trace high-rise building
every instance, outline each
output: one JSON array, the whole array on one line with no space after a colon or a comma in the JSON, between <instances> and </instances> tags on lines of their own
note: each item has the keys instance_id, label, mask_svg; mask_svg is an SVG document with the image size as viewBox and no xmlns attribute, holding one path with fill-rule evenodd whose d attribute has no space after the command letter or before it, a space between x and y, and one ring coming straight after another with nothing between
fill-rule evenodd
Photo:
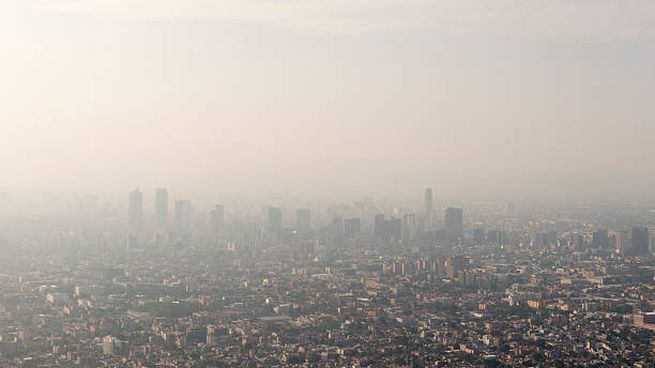
<instances>
[{"instance_id":1,"label":"high-rise building","mask_svg":"<svg viewBox=\"0 0 655 368\"><path fill-rule=\"evenodd\" d=\"M609 248L610 244L610 242L609 233L607 229L601 229L594 232L593 231L592 238L592 246L598 248Z\"/></svg>"},{"instance_id":2,"label":"high-rise building","mask_svg":"<svg viewBox=\"0 0 655 368\"><path fill-rule=\"evenodd\" d=\"M477 228L473 230L473 234L474 242L475 244L480 245L485 244L486 242L485 230L481 228Z\"/></svg>"},{"instance_id":3,"label":"high-rise building","mask_svg":"<svg viewBox=\"0 0 655 368\"><path fill-rule=\"evenodd\" d=\"M217 204L214 209L210 210L210 220L212 231L217 232L221 232L223 229L225 220L224 211L224 205Z\"/></svg>"},{"instance_id":4,"label":"high-rise building","mask_svg":"<svg viewBox=\"0 0 655 368\"><path fill-rule=\"evenodd\" d=\"M387 229L387 225L384 214L378 214L375 216L374 225L374 234L376 238L383 238L388 233Z\"/></svg>"},{"instance_id":5,"label":"high-rise building","mask_svg":"<svg viewBox=\"0 0 655 368\"><path fill-rule=\"evenodd\" d=\"M403 214L403 220L402 240L410 240L415 238L417 231L417 218L415 214Z\"/></svg>"},{"instance_id":6,"label":"high-rise building","mask_svg":"<svg viewBox=\"0 0 655 368\"><path fill-rule=\"evenodd\" d=\"M392 218L386 221L388 225L386 225L388 233L388 237L392 240L394 241L398 241L402 239L402 234L403 224L402 219Z\"/></svg>"},{"instance_id":7,"label":"high-rise building","mask_svg":"<svg viewBox=\"0 0 655 368\"><path fill-rule=\"evenodd\" d=\"M268 226L270 231L275 232L280 232L282 228L282 213L280 208L272 207L271 206L268 210Z\"/></svg>"},{"instance_id":8,"label":"high-rise building","mask_svg":"<svg viewBox=\"0 0 655 368\"><path fill-rule=\"evenodd\" d=\"M298 231L303 232L307 232L311 230L311 216L310 209L297 209L296 212L296 226Z\"/></svg>"},{"instance_id":9,"label":"high-rise building","mask_svg":"<svg viewBox=\"0 0 655 368\"><path fill-rule=\"evenodd\" d=\"M624 252L627 245L627 231L614 231L611 237L611 238L613 242L613 250L618 253L622 253Z\"/></svg>"},{"instance_id":10,"label":"high-rise building","mask_svg":"<svg viewBox=\"0 0 655 368\"><path fill-rule=\"evenodd\" d=\"M128 219L129 225L135 227L139 227L143 225L143 195L138 188L129 193Z\"/></svg>"},{"instance_id":11,"label":"high-rise building","mask_svg":"<svg viewBox=\"0 0 655 368\"><path fill-rule=\"evenodd\" d=\"M631 244L632 245L631 249L634 254L648 254L650 251L650 240L648 228L644 227L633 227L631 233L632 237Z\"/></svg>"},{"instance_id":12,"label":"high-rise building","mask_svg":"<svg viewBox=\"0 0 655 368\"><path fill-rule=\"evenodd\" d=\"M489 244L496 245L506 245L508 238L506 232L502 230L496 229L491 229L487 232L487 236L486 236L488 245ZM455 235L450 235L453 236Z\"/></svg>"},{"instance_id":13,"label":"high-rise building","mask_svg":"<svg viewBox=\"0 0 655 368\"><path fill-rule=\"evenodd\" d=\"M433 193L432 188L427 188L425 189L424 198L424 202L425 212L426 216L430 216L433 212L434 208L433 207Z\"/></svg>"},{"instance_id":14,"label":"high-rise building","mask_svg":"<svg viewBox=\"0 0 655 368\"><path fill-rule=\"evenodd\" d=\"M360 219L358 218L353 218L349 219L344 220L344 229L346 234L349 235L353 235L359 233L361 230L361 226Z\"/></svg>"},{"instance_id":15,"label":"high-rise building","mask_svg":"<svg viewBox=\"0 0 655 368\"><path fill-rule=\"evenodd\" d=\"M445 214L444 225L445 232L448 237L463 237L463 210L459 208L447 208Z\"/></svg>"},{"instance_id":16,"label":"high-rise building","mask_svg":"<svg viewBox=\"0 0 655 368\"><path fill-rule=\"evenodd\" d=\"M189 228L191 224L192 210L191 201L187 200L175 200L175 223L177 230L185 230Z\"/></svg>"},{"instance_id":17,"label":"high-rise building","mask_svg":"<svg viewBox=\"0 0 655 368\"><path fill-rule=\"evenodd\" d=\"M573 233L571 236L570 244L571 242L571 247L576 250L580 250L584 249L585 245L585 238L583 234L577 233Z\"/></svg>"},{"instance_id":18,"label":"high-rise building","mask_svg":"<svg viewBox=\"0 0 655 368\"><path fill-rule=\"evenodd\" d=\"M430 231L434 228L434 205L433 201L434 201L432 188L426 188L424 194L425 226L425 230Z\"/></svg>"},{"instance_id":19,"label":"high-rise building","mask_svg":"<svg viewBox=\"0 0 655 368\"><path fill-rule=\"evenodd\" d=\"M403 224L402 219L391 218L391 219L386 220L384 214L379 214L375 216L374 231L375 238L382 241L387 242L392 240L397 241L402 239L402 232Z\"/></svg>"},{"instance_id":20,"label":"high-rise building","mask_svg":"<svg viewBox=\"0 0 655 368\"><path fill-rule=\"evenodd\" d=\"M156 225L161 228L166 227L168 223L168 193L167 189L163 188L158 188L155 192L155 205Z\"/></svg>"},{"instance_id":21,"label":"high-rise building","mask_svg":"<svg viewBox=\"0 0 655 368\"><path fill-rule=\"evenodd\" d=\"M342 235L345 231L344 226L344 222L343 218L338 217L334 217L329 227L330 229L330 233L334 236L338 236Z\"/></svg>"}]
</instances>

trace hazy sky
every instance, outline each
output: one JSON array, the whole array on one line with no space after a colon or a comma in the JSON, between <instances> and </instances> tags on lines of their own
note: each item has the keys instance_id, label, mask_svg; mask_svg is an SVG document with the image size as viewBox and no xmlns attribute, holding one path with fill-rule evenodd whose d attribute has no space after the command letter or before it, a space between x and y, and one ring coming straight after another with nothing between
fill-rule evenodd
<instances>
[{"instance_id":1,"label":"hazy sky","mask_svg":"<svg viewBox=\"0 0 655 368\"><path fill-rule=\"evenodd\" d=\"M0 186L15 191L122 193L136 186L146 189L164 185L186 193L230 192L408 196L432 185L438 195L465 198L585 197L653 199L655 187L655 1L566 0L536 1L380 0L0 0Z\"/></svg>"}]
</instances>

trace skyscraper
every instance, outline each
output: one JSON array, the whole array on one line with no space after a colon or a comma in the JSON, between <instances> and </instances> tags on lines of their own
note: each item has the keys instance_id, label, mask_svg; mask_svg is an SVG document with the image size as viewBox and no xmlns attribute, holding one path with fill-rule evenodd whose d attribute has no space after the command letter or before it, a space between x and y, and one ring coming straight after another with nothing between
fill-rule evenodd
<instances>
[{"instance_id":1,"label":"skyscraper","mask_svg":"<svg viewBox=\"0 0 655 368\"><path fill-rule=\"evenodd\" d=\"M396 218L392 218L388 220L387 221L387 228L389 239L395 241L399 241L402 239L402 235L403 225L402 219Z\"/></svg>"},{"instance_id":2,"label":"skyscraper","mask_svg":"<svg viewBox=\"0 0 655 368\"><path fill-rule=\"evenodd\" d=\"M310 230L311 228L311 218L310 209L297 209L296 212L296 222L297 230L301 232L306 232Z\"/></svg>"},{"instance_id":3,"label":"skyscraper","mask_svg":"<svg viewBox=\"0 0 655 368\"><path fill-rule=\"evenodd\" d=\"M626 231L617 230L613 231L610 237L610 240L614 251L618 253L622 253L625 252L627 235L627 231Z\"/></svg>"},{"instance_id":4,"label":"skyscraper","mask_svg":"<svg viewBox=\"0 0 655 368\"><path fill-rule=\"evenodd\" d=\"M648 228L644 227L633 227L631 233L632 237L631 244L632 245L631 249L634 254L639 254L644 255L650 253L650 244L649 233Z\"/></svg>"},{"instance_id":5,"label":"skyscraper","mask_svg":"<svg viewBox=\"0 0 655 368\"><path fill-rule=\"evenodd\" d=\"M337 217L335 217L329 226L330 232L333 236L337 236L342 235L345 231L343 218Z\"/></svg>"},{"instance_id":6,"label":"skyscraper","mask_svg":"<svg viewBox=\"0 0 655 368\"><path fill-rule=\"evenodd\" d=\"M402 240L410 240L415 238L417 230L417 218L415 214L403 214L403 223Z\"/></svg>"},{"instance_id":7,"label":"skyscraper","mask_svg":"<svg viewBox=\"0 0 655 368\"><path fill-rule=\"evenodd\" d=\"M375 214L374 227L374 234L376 238L384 238L388 232L387 229L387 222L386 222L384 214L377 214L376 216Z\"/></svg>"},{"instance_id":8,"label":"skyscraper","mask_svg":"<svg viewBox=\"0 0 655 368\"><path fill-rule=\"evenodd\" d=\"M384 214L378 214L375 216L374 229L374 234L376 239L386 242L392 241L398 241L402 239L403 223L402 219L393 218L386 220Z\"/></svg>"},{"instance_id":9,"label":"skyscraper","mask_svg":"<svg viewBox=\"0 0 655 368\"><path fill-rule=\"evenodd\" d=\"M592 233L592 246L598 248L609 248L610 244L610 242L609 233L607 229L600 229Z\"/></svg>"},{"instance_id":10,"label":"skyscraper","mask_svg":"<svg viewBox=\"0 0 655 368\"><path fill-rule=\"evenodd\" d=\"M473 235L474 243L478 245L481 245L486 243L486 237L485 230L481 228L477 228L473 230Z\"/></svg>"},{"instance_id":11,"label":"skyscraper","mask_svg":"<svg viewBox=\"0 0 655 368\"><path fill-rule=\"evenodd\" d=\"M192 210L191 201L187 200L175 200L175 225L178 231L180 230L184 230L188 229L191 223Z\"/></svg>"},{"instance_id":12,"label":"skyscraper","mask_svg":"<svg viewBox=\"0 0 655 368\"><path fill-rule=\"evenodd\" d=\"M430 216L432 213L434 209L433 208L433 195L432 188L426 188L425 191L424 198L424 202L425 212L426 216Z\"/></svg>"},{"instance_id":13,"label":"skyscraper","mask_svg":"<svg viewBox=\"0 0 655 368\"><path fill-rule=\"evenodd\" d=\"M575 233L571 235L571 241L570 239L571 247L576 250L580 250L584 249L585 245L585 238L582 234L578 233ZM546 242L547 244L547 239Z\"/></svg>"},{"instance_id":14,"label":"skyscraper","mask_svg":"<svg viewBox=\"0 0 655 368\"><path fill-rule=\"evenodd\" d=\"M269 230L276 233L276 232L280 232L282 228L282 216L281 209L276 207L270 207L268 210L268 222Z\"/></svg>"},{"instance_id":15,"label":"skyscraper","mask_svg":"<svg viewBox=\"0 0 655 368\"><path fill-rule=\"evenodd\" d=\"M447 208L444 221L445 223L445 232L448 237L459 237L463 236L463 210L459 208Z\"/></svg>"},{"instance_id":16,"label":"skyscraper","mask_svg":"<svg viewBox=\"0 0 655 368\"><path fill-rule=\"evenodd\" d=\"M129 193L128 219L129 225L133 227L138 227L142 226L143 222L143 195L138 188Z\"/></svg>"},{"instance_id":17,"label":"skyscraper","mask_svg":"<svg viewBox=\"0 0 655 368\"><path fill-rule=\"evenodd\" d=\"M344 229L346 234L349 235L353 235L360 232L361 230L361 226L360 219L358 218L349 218L351 219L346 219L344 222Z\"/></svg>"},{"instance_id":18,"label":"skyscraper","mask_svg":"<svg viewBox=\"0 0 655 368\"><path fill-rule=\"evenodd\" d=\"M425 226L425 230L430 231L434 228L434 212L433 193L432 188L426 188L424 194Z\"/></svg>"},{"instance_id":19,"label":"skyscraper","mask_svg":"<svg viewBox=\"0 0 655 368\"><path fill-rule=\"evenodd\" d=\"M210 215L210 220L211 226L213 231L217 233L222 231L224 226L225 219L224 214L224 205L217 204L214 209L211 210Z\"/></svg>"},{"instance_id":20,"label":"skyscraper","mask_svg":"<svg viewBox=\"0 0 655 368\"><path fill-rule=\"evenodd\" d=\"M163 188L157 188L155 194L155 205L156 225L161 228L166 227L168 222L168 194L167 189Z\"/></svg>"}]
</instances>

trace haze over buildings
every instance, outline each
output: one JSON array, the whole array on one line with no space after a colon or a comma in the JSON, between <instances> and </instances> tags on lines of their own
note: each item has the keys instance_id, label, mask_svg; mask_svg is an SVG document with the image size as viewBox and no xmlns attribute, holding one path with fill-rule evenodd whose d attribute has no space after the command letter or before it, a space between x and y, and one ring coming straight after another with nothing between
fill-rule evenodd
<instances>
[{"instance_id":1,"label":"haze over buildings","mask_svg":"<svg viewBox=\"0 0 655 368\"><path fill-rule=\"evenodd\" d=\"M0 367L318 367L653 367L655 360L655 148L655 2L642 0L214 0L2 0L0 8Z\"/></svg>"},{"instance_id":2,"label":"haze over buildings","mask_svg":"<svg viewBox=\"0 0 655 368\"><path fill-rule=\"evenodd\" d=\"M655 154L652 98L655 94L655 4L649 1L427 1L274 1L234 0L203 3L183 0L87 1L7 0L0 5L0 81L0 185L13 193L95 193L123 198L124 187L155 188L163 183L189 195L217 193L280 194L410 197L420 183L439 183L438 196L452 198L565 199L642 199L655 193L654 172L646 164Z\"/></svg>"}]
</instances>

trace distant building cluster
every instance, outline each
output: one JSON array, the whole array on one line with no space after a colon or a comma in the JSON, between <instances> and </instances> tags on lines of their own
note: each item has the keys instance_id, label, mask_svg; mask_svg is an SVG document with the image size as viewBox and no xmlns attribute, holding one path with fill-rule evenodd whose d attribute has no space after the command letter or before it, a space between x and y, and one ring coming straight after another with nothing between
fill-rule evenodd
<instances>
[{"instance_id":1,"label":"distant building cluster","mask_svg":"<svg viewBox=\"0 0 655 368\"><path fill-rule=\"evenodd\" d=\"M155 189L154 200L146 200L139 189L129 192L123 215L105 211L93 221L30 222L23 232L15 222L2 244L17 246L3 258L0 287L0 366L33 367L469 367L651 366L655 360L655 272L653 264L650 230L655 224L652 208L644 207L548 205L525 208L503 203L446 203L438 207L430 188L416 203L378 203L370 199L352 203L335 203L320 209L312 206L228 201L202 206L185 199L170 200L167 189Z\"/></svg>"}]
</instances>

